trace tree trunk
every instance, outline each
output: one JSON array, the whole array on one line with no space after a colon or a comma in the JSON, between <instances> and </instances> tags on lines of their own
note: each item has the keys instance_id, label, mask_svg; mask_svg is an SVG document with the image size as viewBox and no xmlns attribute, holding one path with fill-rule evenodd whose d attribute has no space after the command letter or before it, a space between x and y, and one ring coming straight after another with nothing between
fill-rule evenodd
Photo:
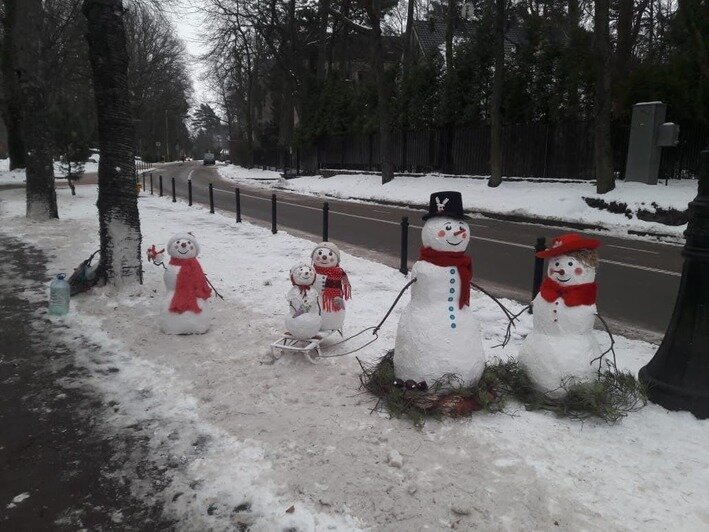
<instances>
[{"instance_id":1,"label":"tree trunk","mask_svg":"<svg viewBox=\"0 0 709 532\"><path fill-rule=\"evenodd\" d=\"M502 182L502 103L504 76L504 65L505 55L504 51L505 11L505 0L495 0L496 9L495 18L495 33L494 38L495 60L492 95L490 105L491 134L490 151L490 161L491 175L487 185L491 187L498 187Z\"/></svg>"},{"instance_id":2,"label":"tree trunk","mask_svg":"<svg viewBox=\"0 0 709 532\"><path fill-rule=\"evenodd\" d=\"M325 80L327 72L327 33L329 18L329 12L330 0L319 0L318 10L319 14L318 39L318 52L316 70L317 77L320 81Z\"/></svg>"},{"instance_id":3,"label":"tree trunk","mask_svg":"<svg viewBox=\"0 0 709 532\"><path fill-rule=\"evenodd\" d=\"M47 112L48 107L46 94L44 64L42 53L41 39L44 15L41 0L23 0L21 7L15 0L5 1L6 9L15 20L11 29L14 49L10 51L15 57L15 73L19 96L23 127L23 144L26 150L26 183L27 217L36 220L46 220L58 217L54 179L52 150L49 123Z\"/></svg>"},{"instance_id":4,"label":"tree trunk","mask_svg":"<svg viewBox=\"0 0 709 532\"><path fill-rule=\"evenodd\" d=\"M446 71L447 73L451 71L453 66L453 40L457 17L457 5L455 0L448 0L447 13L447 18L445 40L445 51ZM450 78L449 74L447 77Z\"/></svg>"},{"instance_id":5,"label":"tree trunk","mask_svg":"<svg viewBox=\"0 0 709 532\"><path fill-rule=\"evenodd\" d=\"M595 118L594 143L594 156L597 193L604 194L614 189L615 185L612 160L612 150L610 138L611 132L611 49L609 29L609 0L596 0L594 11L594 44L596 59L596 74L594 110Z\"/></svg>"},{"instance_id":6,"label":"tree trunk","mask_svg":"<svg viewBox=\"0 0 709 532\"><path fill-rule=\"evenodd\" d=\"M412 37L414 14L415 0L408 0L407 11L407 18L405 32L403 56L403 75L402 77L404 81L408 80L413 59L412 44L413 35Z\"/></svg>"},{"instance_id":7,"label":"tree trunk","mask_svg":"<svg viewBox=\"0 0 709 532\"><path fill-rule=\"evenodd\" d=\"M381 0L366 0L365 6L372 28L370 36L371 40L372 58L377 88L380 141L380 160L382 175L382 185L392 181L394 177L394 167L391 158L391 137L392 133L390 111L390 92L384 66L384 55L381 26Z\"/></svg>"},{"instance_id":8,"label":"tree trunk","mask_svg":"<svg viewBox=\"0 0 709 532\"><path fill-rule=\"evenodd\" d=\"M96 100L100 159L98 173L98 205L101 256L100 271L106 281L116 285L142 282L142 263L140 223L137 200L137 191L134 181L134 127L131 116L127 76L129 59L127 53L122 0L84 0L83 12L88 24L87 36L95 96Z\"/></svg>"},{"instance_id":9,"label":"tree trunk","mask_svg":"<svg viewBox=\"0 0 709 532\"><path fill-rule=\"evenodd\" d=\"M22 120L22 111L20 105L15 66L13 62L15 58L12 27L14 27L17 1L7 0L5 4L5 15L3 21L4 31L1 63L3 92L2 115L7 131L7 139L10 170L25 167L25 150L23 141Z\"/></svg>"},{"instance_id":10,"label":"tree trunk","mask_svg":"<svg viewBox=\"0 0 709 532\"><path fill-rule=\"evenodd\" d=\"M630 63L632 52L632 44L633 16L634 0L619 0L618 5L618 15L616 27L617 37L617 46L615 56L615 73L617 81L626 80L629 73ZM612 96L612 108L614 117L620 117L623 113L624 96L622 86L618 86ZM620 85L626 85L622 81Z\"/></svg>"}]
</instances>

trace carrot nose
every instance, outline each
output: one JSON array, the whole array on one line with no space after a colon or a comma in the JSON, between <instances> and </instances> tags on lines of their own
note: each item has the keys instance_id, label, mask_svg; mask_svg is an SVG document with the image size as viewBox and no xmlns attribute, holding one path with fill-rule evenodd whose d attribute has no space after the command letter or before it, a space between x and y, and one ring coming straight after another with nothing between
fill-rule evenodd
<instances>
[{"instance_id":1,"label":"carrot nose","mask_svg":"<svg viewBox=\"0 0 709 532\"><path fill-rule=\"evenodd\" d=\"M462 229L454 233L454 236L458 236L466 233L466 230L464 229Z\"/></svg>"}]
</instances>

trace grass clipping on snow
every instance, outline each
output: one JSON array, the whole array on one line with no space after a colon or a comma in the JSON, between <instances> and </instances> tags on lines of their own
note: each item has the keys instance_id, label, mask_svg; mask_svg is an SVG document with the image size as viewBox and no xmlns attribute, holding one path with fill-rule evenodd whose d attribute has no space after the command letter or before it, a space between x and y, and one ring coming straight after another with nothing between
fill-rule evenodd
<instances>
[{"instance_id":1,"label":"grass clipping on snow","mask_svg":"<svg viewBox=\"0 0 709 532\"><path fill-rule=\"evenodd\" d=\"M362 371L360 378L362 387L376 396L378 400L372 411L387 410L393 417L410 419L416 426L422 426L427 418L454 417L466 417L480 411L489 413L503 412L510 398L522 402L527 410L541 410L553 412L558 416L579 420L597 418L610 423L614 423L647 403L644 387L631 373L612 369L603 370L595 381L577 381L571 377L562 382L560 388L564 392L562 397L552 397L535 389L530 378L515 360L488 362L478 384L466 387L456 375L445 375L424 390L410 388L405 385L396 386L392 350L376 363L368 365L359 360Z\"/></svg>"}]
</instances>

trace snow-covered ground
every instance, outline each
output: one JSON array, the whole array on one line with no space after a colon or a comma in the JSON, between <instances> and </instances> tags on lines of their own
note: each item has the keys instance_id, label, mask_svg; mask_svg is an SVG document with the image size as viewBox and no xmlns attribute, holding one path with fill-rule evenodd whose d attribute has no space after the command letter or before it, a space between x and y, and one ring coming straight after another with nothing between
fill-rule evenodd
<instances>
[{"instance_id":1,"label":"snow-covered ground","mask_svg":"<svg viewBox=\"0 0 709 532\"><path fill-rule=\"evenodd\" d=\"M497 530L581 530L699 530L709 528L706 495L709 491L709 423L650 404L614 426L593 422L579 423L510 405L508 414L480 414L465 420L429 421L423 429L370 411L376 400L359 390L359 365L353 356L327 359L314 366L299 356L285 355L273 364L268 346L283 329L290 266L308 259L313 242L246 223L236 225L231 218L155 196L140 196L143 247L164 244L175 231L191 230L201 242L200 263L226 300L214 302L215 316L212 331L201 337L162 336L155 324L164 296L161 269L145 263L145 285L119 292L105 288L73 301L67 329L57 328L68 340L80 335L103 347L107 355L77 349L77 364L91 368L91 383L118 405L107 422L118 429L140 424L150 427L149 445L171 481L163 493L167 513L181 518L181 529L227 529L251 523L253 530L282 530L293 525L299 530L438 530L446 528ZM26 222L22 189L0 192L1 229L48 251L52 256L49 272L68 271L98 246L94 186L79 186L75 198L65 189L58 190L62 220L44 223ZM346 325L348 335L377 323L406 280L395 269L345 253L342 260L354 287ZM532 322L526 314L506 350L492 349L504 332L505 321L494 304L475 292L471 302L481 321L487 356L514 357ZM619 365L636 372L653 354L657 346L617 337ZM402 303L381 331L380 340L356 355L371 363L391 348ZM330 354L361 345L367 338L359 337L350 345L331 348ZM135 464L127 462L125 475L136 479ZM233 512L234 507L249 503L251 511Z\"/></svg>"},{"instance_id":2,"label":"snow-covered ground","mask_svg":"<svg viewBox=\"0 0 709 532\"><path fill-rule=\"evenodd\" d=\"M547 219L570 223L598 226L615 234L627 236L629 230L668 235L680 240L687 225L673 226L638 219L637 210L646 210L655 213L657 208L684 210L697 193L697 182L693 180L675 180L655 186L618 181L616 189L605 195L595 194L595 184L587 182L543 182L531 180L506 181L498 188L488 188L486 179L454 177L431 174L423 176L400 176L383 186L380 176L371 174L339 174L328 178L309 176L285 180L277 172L231 166L218 168L222 177L236 181L249 182L262 186L284 188L297 193L332 197L357 201L378 201L426 208L431 193L442 190L453 190L462 192L465 209L485 214L489 213ZM617 214L589 206L583 198L601 199L608 203L614 202L626 204L631 216L630 220L624 213Z\"/></svg>"}]
</instances>

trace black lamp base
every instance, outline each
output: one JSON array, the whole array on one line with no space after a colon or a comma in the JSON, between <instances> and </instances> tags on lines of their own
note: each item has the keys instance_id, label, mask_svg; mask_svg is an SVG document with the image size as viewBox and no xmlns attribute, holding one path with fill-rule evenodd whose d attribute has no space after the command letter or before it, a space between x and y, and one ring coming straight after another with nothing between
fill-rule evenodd
<instances>
[{"instance_id":1,"label":"black lamp base","mask_svg":"<svg viewBox=\"0 0 709 532\"><path fill-rule=\"evenodd\" d=\"M663 382L652 376L646 366L640 369L638 376L640 382L646 386L648 399L652 402L672 411L688 411L699 419L709 419L709 394L701 392L694 392Z\"/></svg>"}]
</instances>

